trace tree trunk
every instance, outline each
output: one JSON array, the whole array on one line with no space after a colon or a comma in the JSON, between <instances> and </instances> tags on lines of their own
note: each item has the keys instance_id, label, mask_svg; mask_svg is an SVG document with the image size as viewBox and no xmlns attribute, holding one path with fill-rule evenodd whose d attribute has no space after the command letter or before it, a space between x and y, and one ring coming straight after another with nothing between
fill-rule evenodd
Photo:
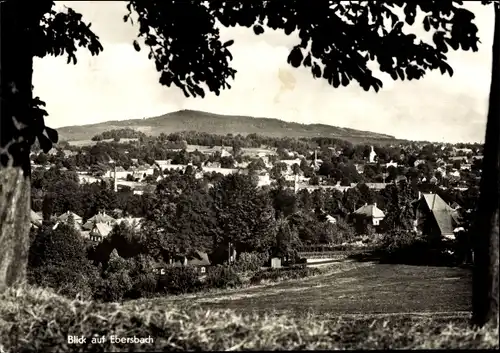
<instances>
[{"instance_id":1,"label":"tree trunk","mask_svg":"<svg viewBox=\"0 0 500 353\"><path fill-rule=\"evenodd\" d=\"M499 291L498 293L499 269L499 197L500 185L499 180L500 158L500 103L499 99L500 95L500 9L495 4L495 24L492 57L492 76L490 89L489 106L484 148L484 155L480 188L480 192L475 229L472 235L474 243L473 297L473 324L480 326L490 325L497 327L499 320L498 311Z\"/></svg>"},{"instance_id":2,"label":"tree trunk","mask_svg":"<svg viewBox=\"0 0 500 353\"><path fill-rule=\"evenodd\" d=\"M24 281L26 277L27 256L29 247L30 211L30 176L29 143L22 136L21 129L29 124L32 114L32 62L31 45L26 25L27 15L22 13L23 5L12 1L2 1L0 5L0 135L0 259L0 291L15 283Z\"/></svg>"}]
</instances>

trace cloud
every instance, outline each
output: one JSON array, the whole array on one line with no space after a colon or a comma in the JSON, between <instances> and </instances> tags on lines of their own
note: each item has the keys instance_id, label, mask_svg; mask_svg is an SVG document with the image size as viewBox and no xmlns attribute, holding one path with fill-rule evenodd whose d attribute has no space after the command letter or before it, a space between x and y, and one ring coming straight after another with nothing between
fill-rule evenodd
<instances>
[{"instance_id":1,"label":"cloud","mask_svg":"<svg viewBox=\"0 0 500 353\"><path fill-rule=\"evenodd\" d=\"M305 123L323 123L391 134L404 138L433 140L464 141L483 140L489 88L493 16L483 7L475 7L482 43L479 53L453 52L448 55L455 73L451 79L436 72L428 74L424 80L407 82L393 81L386 76L382 93L365 92L355 83L345 88L333 89L326 81L314 79L307 68L294 69L287 62L288 52L299 41L295 35L287 36L278 31L266 31L265 35L255 36L252 30L245 28L223 28L220 33L224 40L234 39L235 43L231 48L234 59L233 66L238 72L230 90L226 90L218 97L212 94L203 99L185 98L179 89L161 87L153 62L148 60L146 50L136 53L131 44L137 33L136 28L122 20L126 10L124 2L67 2L67 4L84 15L85 19L92 22L92 27L100 38L105 50L97 57L92 57L81 49L77 66L67 65L64 58L46 58L34 61L34 92L46 101L49 114L47 124L54 127L154 116L181 109L199 109L218 113L270 117Z\"/></svg>"}]
</instances>

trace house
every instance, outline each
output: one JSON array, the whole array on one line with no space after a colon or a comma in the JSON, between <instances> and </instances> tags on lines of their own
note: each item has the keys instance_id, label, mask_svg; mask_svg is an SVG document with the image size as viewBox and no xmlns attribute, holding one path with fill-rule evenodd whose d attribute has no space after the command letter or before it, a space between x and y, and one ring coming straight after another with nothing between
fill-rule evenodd
<instances>
[{"instance_id":1,"label":"house","mask_svg":"<svg viewBox=\"0 0 500 353\"><path fill-rule=\"evenodd\" d=\"M228 152L228 151L223 148L221 150L221 158L226 157L231 157L232 155L232 154Z\"/></svg>"},{"instance_id":2,"label":"house","mask_svg":"<svg viewBox=\"0 0 500 353\"><path fill-rule=\"evenodd\" d=\"M95 224L100 223L102 223L112 227L116 224L116 220L112 217L108 215L104 212L99 212L96 215L88 219L82 227L84 229L89 230L93 229Z\"/></svg>"},{"instance_id":3,"label":"house","mask_svg":"<svg viewBox=\"0 0 500 353\"><path fill-rule=\"evenodd\" d=\"M93 227L89 233L89 237L91 241L99 242L106 238L112 230L112 226L105 223L95 223Z\"/></svg>"},{"instance_id":4,"label":"house","mask_svg":"<svg viewBox=\"0 0 500 353\"><path fill-rule=\"evenodd\" d=\"M175 261L171 261L170 266L177 267L188 266L192 267L197 271L200 276L202 276L206 274L207 269L211 264L207 253L199 251L195 251L192 255L188 256L184 256L178 257ZM164 276L165 273L165 266L157 266L154 270L154 272Z\"/></svg>"},{"instance_id":5,"label":"house","mask_svg":"<svg viewBox=\"0 0 500 353\"><path fill-rule=\"evenodd\" d=\"M382 190L390 183L365 183L365 184L369 189L378 190Z\"/></svg>"},{"instance_id":6,"label":"house","mask_svg":"<svg viewBox=\"0 0 500 353\"><path fill-rule=\"evenodd\" d=\"M398 163L397 162L393 162L392 160L389 162L385 164L386 168L392 167L396 168L398 167Z\"/></svg>"},{"instance_id":7,"label":"house","mask_svg":"<svg viewBox=\"0 0 500 353\"><path fill-rule=\"evenodd\" d=\"M415 203L415 211L416 216L415 223L415 230L424 235L435 238L454 238L454 229L461 226L461 220L458 210L454 209L447 204L439 195L431 193L421 193L418 200Z\"/></svg>"},{"instance_id":8,"label":"house","mask_svg":"<svg viewBox=\"0 0 500 353\"><path fill-rule=\"evenodd\" d=\"M56 218L60 222L67 223L70 217L71 215L77 227L82 225L82 217L81 217L74 213L70 211L67 211L67 212L63 214Z\"/></svg>"},{"instance_id":9,"label":"house","mask_svg":"<svg viewBox=\"0 0 500 353\"><path fill-rule=\"evenodd\" d=\"M366 221L373 226L378 227L381 223L385 216L384 212L378 208L376 203L370 205L366 204L358 209L353 213L353 219L355 223L361 223Z\"/></svg>"}]
</instances>

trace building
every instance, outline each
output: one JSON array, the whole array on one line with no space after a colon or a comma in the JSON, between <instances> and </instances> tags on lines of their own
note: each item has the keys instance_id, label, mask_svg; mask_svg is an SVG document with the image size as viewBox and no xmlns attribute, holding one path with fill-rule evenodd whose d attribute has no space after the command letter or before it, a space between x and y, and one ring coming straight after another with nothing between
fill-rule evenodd
<instances>
[{"instance_id":1,"label":"building","mask_svg":"<svg viewBox=\"0 0 500 353\"><path fill-rule=\"evenodd\" d=\"M89 233L89 236L90 240L97 242L101 242L103 239L107 237L112 230L112 226L105 223L95 223L93 227Z\"/></svg>"},{"instance_id":2,"label":"building","mask_svg":"<svg viewBox=\"0 0 500 353\"><path fill-rule=\"evenodd\" d=\"M80 226L82 225L82 217L70 211L67 211L67 212L63 214L56 218L60 222L67 223L70 217L71 215L75 223L75 225Z\"/></svg>"},{"instance_id":3,"label":"building","mask_svg":"<svg viewBox=\"0 0 500 353\"><path fill-rule=\"evenodd\" d=\"M384 212L378 208L376 203L370 205L366 204L356 210L353 214L353 219L356 224L361 223L369 224L376 227L380 226L381 223L385 217Z\"/></svg>"},{"instance_id":4,"label":"building","mask_svg":"<svg viewBox=\"0 0 500 353\"><path fill-rule=\"evenodd\" d=\"M116 220L112 217L108 215L104 212L97 212L99 213L90 218L83 224L82 228L87 230L91 230L93 229L95 224L100 223L102 223L112 227L116 224Z\"/></svg>"},{"instance_id":5,"label":"building","mask_svg":"<svg viewBox=\"0 0 500 353\"><path fill-rule=\"evenodd\" d=\"M207 253L199 251L195 251L191 256L181 256L176 258L175 260L171 260L169 266L178 267L189 266L195 269L200 276L202 276L206 274L208 268L211 264ZM157 266L154 270L154 272L163 275L166 273L166 266Z\"/></svg>"},{"instance_id":6,"label":"building","mask_svg":"<svg viewBox=\"0 0 500 353\"><path fill-rule=\"evenodd\" d=\"M377 155L374 150L374 148L375 147L371 146L371 150L369 156L369 163L375 163L376 161Z\"/></svg>"},{"instance_id":7,"label":"building","mask_svg":"<svg viewBox=\"0 0 500 353\"><path fill-rule=\"evenodd\" d=\"M454 239L454 230L462 225L458 210L456 210L449 206L439 195L431 193L420 193L419 198L414 204L416 217L415 222L415 230L419 233L434 238L449 238Z\"/></svg>"}]
</instances>

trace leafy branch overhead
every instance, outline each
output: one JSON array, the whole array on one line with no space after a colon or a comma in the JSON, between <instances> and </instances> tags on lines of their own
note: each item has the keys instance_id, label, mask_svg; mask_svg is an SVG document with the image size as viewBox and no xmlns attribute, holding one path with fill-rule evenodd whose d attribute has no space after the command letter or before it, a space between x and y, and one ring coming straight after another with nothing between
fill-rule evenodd
<instances>
[{"instance_id":1,"label":"leafy branch overhead","mask_svg":"<svg viewBox=\"0 0 500 353\"><path fill-rule=\"evenodd\" d=\"M30 40L31 56L42 58L48 55L57 56L67 55L67 62L77 64L76 54L78 47L87 48L93 56L99 54L103 49L98 36L94 34L90 28L91 25L82 21L82 15L69 8L59 12L54 10L55 2L51 1L39 1L30 5L30 12L20 11L25 17L26 27ZM32 102L32 112L31 121L21 122L24 128L19 129L18 134L24 137L30 146L37 138L43 151L47 153L58 140L57 131L44 125L44 117L48 115L45 109L45 103L37 96ZM12 5L21 7L26 5L17 3Z\"/></svg>"},{"instance_id":2,"label":"leafy branch overhead","mask_svg":"<svg viewBox=\"0 0 500 353\"><path fill-rule=\"evenodd\" d=\"M325 78L333 87L346 86L355 80L367 92L371 87L377 92L383 84L368 67L370 62L377 62L381 71L387 73L395 80L410 80L422 78L426 72L438 69L444 74L453 75L453 71L447 61L447 50L478 50L477 26L473 23L475 15L462 7L462 1L441 0L408 2L399 0L379 2L369 1L336 2L328 1L230 1L214 0L209 2L195 1L141 1L129 1L127 7L129 14L123 19L128 22L133 11L138 14L139 34L150 49L149 58L154 60L160 76L160 83L169 87L173 84L182 89L186 97L205 96L204 84L218 96L222 89L231 87L227 81L234 78L236 71L229 66L232 56L228 48L234 41L221 42L218 26L232 27L237 26L252 27L255 34L263 34L266 28L281 29L288 35L297 32L300 42L291 49L287 62L295 67L308 67L315 78ZM423 14L422 23L425 30L432 33L433 44L429 44L417 38L405 25L415 25L417 13ZM135 50L140 50L139 44L134 42Z\"/></svg>"}]
</instances>

